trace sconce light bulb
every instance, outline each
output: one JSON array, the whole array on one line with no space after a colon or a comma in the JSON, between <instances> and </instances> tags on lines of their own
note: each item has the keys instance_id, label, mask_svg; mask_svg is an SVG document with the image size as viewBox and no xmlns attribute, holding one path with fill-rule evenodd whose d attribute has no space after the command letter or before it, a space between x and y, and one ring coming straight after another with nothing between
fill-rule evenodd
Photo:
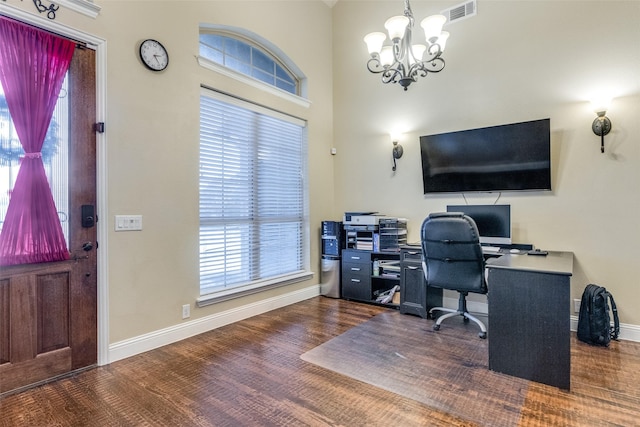
<instances>
[{"instance_id":1,"label":"sconce light bulb","mask_svg":"<svg viewBox=\"0 0 640 427\"><path fill-rule=\"evenodd\" d=\"M599 116L604 116L609 107L611 103L611 98L605 95L599 95L591 99L591 107L593 111Z\"/></svg>"}]
</instances>

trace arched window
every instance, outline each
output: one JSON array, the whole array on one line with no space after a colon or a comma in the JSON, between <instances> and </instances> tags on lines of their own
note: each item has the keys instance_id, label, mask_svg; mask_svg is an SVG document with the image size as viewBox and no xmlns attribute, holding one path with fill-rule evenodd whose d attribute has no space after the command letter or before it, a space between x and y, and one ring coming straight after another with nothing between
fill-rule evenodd
<instances>
[{"instance_id":1,"label":"arched window","mask_svg":"<svg viewBox=\"0 0 640 427\"><path fill-rule=\"evenodd\" d=\"M301 95L300 73L293 72L291 65L285 63L280 56L273 53L274 47L267 46L268 42L263 40L257 41L257 36L248 37L242 34L219 28L207 28L200 29L199 44L199 53L200 57L225 67L279 89L295 95Z\"/></svg>"},{"instance_id":2,"label":"arched window","mask_svg":"<svg viewBox=\"0 0 640 427\"><path fill-rule=\"evenodd\" d=\"M200 199L200 296L196 304L201 306L282 286L311 278L308 202L307 131L306 121L275 109L269 105L258 105L203 85L200 101ZM198 60L201 66L301 105L309 105L303 97L305 79L299 69L275 46L256 35L238 28L209 27L200 29Z\"/></svg>"}]
</instances>

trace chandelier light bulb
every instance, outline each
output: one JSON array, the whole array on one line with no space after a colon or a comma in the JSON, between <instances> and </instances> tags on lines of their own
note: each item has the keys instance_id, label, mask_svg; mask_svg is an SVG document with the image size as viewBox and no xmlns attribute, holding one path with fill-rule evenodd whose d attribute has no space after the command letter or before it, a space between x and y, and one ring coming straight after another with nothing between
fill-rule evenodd
<instances>
[{"instance_id":1,"label":"chandelier light bulb","mask_svg":"<svg viewBox=\"0 0 640 427\"><path fill-rule=\"evenodd\" d=\"M385 27L389 33L389 37L394 43L399 41L404 37L405 31L410 21L408 17L404 16L395 16L388 19L385 23Z\"/></svg>"},{"instance_id":2,"label":"chandelier light bulb","mask_svg":"<svg viewBox=\"0 0 640 427\"><path fill-rule=\"evenodd\" d=\"M394 62L394 59L393 50L392 46L385 46L381 48L380 57L380 63L381 63L383 67L387 67L391 66Z\"/></svg>"},{"instance_id":3,"label":"chandelier light bulb","mask_svg":"<svg viewBox=\"0 0 640 427\"><path fill-rule=\"evenodd\" d=\"M422 20L421 25L424 31L426 40L430 43L434 43L438 38L441 34L443 25L446 21L446 17L442 15L432 15Z\"/></svg>"},{"instance_id":4,"label":"chandelier light bulb","mask_svg":"<svg viewBox=\"0 0 640 427\"><path fill-rule=\"evenodd\" d=\"M375 54L379 54L382 48L382 46L386 38L385 34L381 32L373 32L368 34L364 38L364 40L367 45L368 51L370 55Z\"/></svg>"},{"instance_id":5,"label":"chandelier light bulb","mask_svg":"<svg viewBox=\"0 0 640 427\"><path fill-rule=\"evenodd\" d=\"M444 52L447 40L448 40L450 33L445 31L443 31L439 34L441 35L438 37L437 43L440 47L441 52Z\"/></svg>"}]
</instances>

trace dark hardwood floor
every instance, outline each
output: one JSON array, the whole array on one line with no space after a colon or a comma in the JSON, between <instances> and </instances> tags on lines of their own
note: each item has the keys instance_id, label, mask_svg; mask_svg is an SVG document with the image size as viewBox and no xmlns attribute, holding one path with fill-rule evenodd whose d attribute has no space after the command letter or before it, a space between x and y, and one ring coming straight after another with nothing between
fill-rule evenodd
<instances>
[{"instance_id":1,"label":"dark hardwood floor","mask_svg":"<svg viewBox=\"0 0 640 427\"><path fill-rule=\"evenodd\" d=\"M380 307L322 297L318 297L261 315L161 348L0 399L0 426L470 426L474 424L412 400L324 369L302 360L300 355L386 310ZM572 338L572 391L568 392L530 382L517 426L619 426L640 425L640 343L614 341L609 348L591 347ZM471 347L479 340L473 333L468 342ZM494 413L494 419L500 420L500 413Z\"/></svg>"}]
</instances>

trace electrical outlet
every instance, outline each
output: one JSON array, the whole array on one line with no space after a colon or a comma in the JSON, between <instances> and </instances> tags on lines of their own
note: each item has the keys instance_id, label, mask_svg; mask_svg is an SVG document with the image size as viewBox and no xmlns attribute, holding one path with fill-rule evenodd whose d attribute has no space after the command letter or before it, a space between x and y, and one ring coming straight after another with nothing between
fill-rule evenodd
<instances>
[{"instance_id":1,"label":"electrical outlet","mask_svg":"<svg viewBox=\"0 0 640 427\"><path fill-rule=\"evenodd\" d=\"M190 304L186 304L182 306L182 318L185 319L189 318L190 316Z\"/></svg>"},{"instance_id":2,"label":"electrical outlet","mask_svg":"<svg viewBox=\"0 0 640 427\"><path fill-rule=\"evenodd\" d=\"M579 313L580 309L581 300L579 299L574 299L574 311L575 313Z\"/></svg>"}]
</instances>

